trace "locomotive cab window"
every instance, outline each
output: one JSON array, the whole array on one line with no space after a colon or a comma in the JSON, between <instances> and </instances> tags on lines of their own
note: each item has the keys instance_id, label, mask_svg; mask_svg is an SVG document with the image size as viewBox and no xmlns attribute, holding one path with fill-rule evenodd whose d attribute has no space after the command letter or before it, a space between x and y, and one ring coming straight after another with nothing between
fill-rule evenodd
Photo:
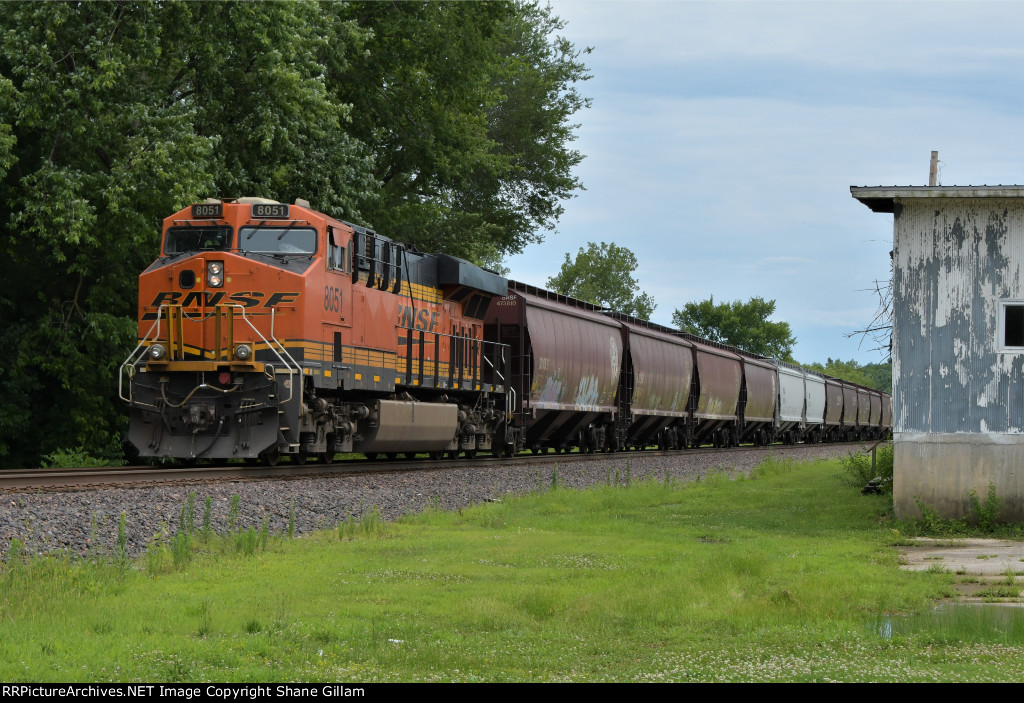
<instances>
[{"instance_id":1,"label":"locomotive cab window","mask_svg":"<svg viewBox=\"0 0 1024 703\"><path fill-rule=\"evenodd\" d=\"M239 243L239 249L244 252L278 254L289 254L310 255L316 253L316 244L317 234L315 229L309 228L275 227L244 227L240 230Z\"/></svg>"},{"instance_id":2,"label":"locomotive cab window","mask_svg":"<svg viewBox=\"0 0 1024 703\"><path fill-rule=\"evenodd\" d=\"M1009 352L1024 352L1024 301L1003 301L1000 306L1000 311L998 335L998 346L1000 351Z\"/></svg>"},{"instance_id":3,"label":"locomotive cab window","mask_svg":"<svg viewBox=\"0 0 1024 703\"><path fill-rule=\"evenodd\" d=\"M232 236L232 229L227 226L208 226L194 227L187 226L169 228L165 236L164 251L166 255L206 251L224 251L230 248Z\"/></svg>"}]
</instances>

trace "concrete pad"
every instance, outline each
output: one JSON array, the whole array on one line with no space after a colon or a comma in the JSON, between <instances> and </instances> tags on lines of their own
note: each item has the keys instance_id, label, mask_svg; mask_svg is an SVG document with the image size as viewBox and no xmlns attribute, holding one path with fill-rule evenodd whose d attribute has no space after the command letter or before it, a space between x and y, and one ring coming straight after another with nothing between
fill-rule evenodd
<instances>
[{"instance_id":1,"label":"concrete pad","mask_svg":"<svg viewBox=\"0 0 1024 703\"><path fill-rule=\"evenodd\" d=\"M898 547L900 555L901 568L911 571L924 571L938 569L953 575L955 580L953 585L964 601L989 601L996 599L1006 603L1024 603L1024 543L1004 540L974 538L954 539L915 538L910 544ZM997 596L992 595L994 589L999 592Z\"/></svg>"}]
</instances>

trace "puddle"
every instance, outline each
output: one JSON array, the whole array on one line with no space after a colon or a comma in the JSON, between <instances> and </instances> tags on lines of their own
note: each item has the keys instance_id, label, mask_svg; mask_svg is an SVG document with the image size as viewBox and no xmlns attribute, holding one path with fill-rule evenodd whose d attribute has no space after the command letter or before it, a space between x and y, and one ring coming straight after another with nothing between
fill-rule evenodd
<instances>
[{"instance_id":1,"label":"puddle","mask_svg":"<svg viewBox=\"0 0 1024 703\"><path fill-rule=\"evenodd\" d=\"M872 625L874 633L884 639L900 636L924 636L939 641L958 641L996 643L1011 645L1024 645L1024 606L1019 603L942 603L924 614L883 616Z\"/></svg>"}]
</instances>

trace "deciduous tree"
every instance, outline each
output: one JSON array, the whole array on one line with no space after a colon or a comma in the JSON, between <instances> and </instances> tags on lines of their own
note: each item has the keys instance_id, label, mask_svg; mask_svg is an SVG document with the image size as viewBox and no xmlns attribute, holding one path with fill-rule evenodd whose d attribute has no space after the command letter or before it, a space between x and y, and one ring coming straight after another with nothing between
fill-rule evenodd
<instances>
[{"instance_id":1,"label":"deciduous tree","mask_svg":"<svg viewBox=\"0 0 1024 703\"><path fill-rule=\"evenodd\" d=\"M632 275L638 265L635 255L627 248L605 243L596 244L590 241L586 249L580 248L574 260L567 253L559 274L548 279L547 285L556 292L577 298L646 320L650 317L656 306L652 297L640 292L639 285Z\"/></svg>"},{"instance_id":2,"label":"deciduous tree","mask_svg":"<svg viewBox=\"0 0 1024 703\"><path fill-rule=\"evenodd\" d=\"M137 275L156 258L161 218L187 204L209 196L259 195L288 201L296 195L326 200L334 208L354 213L372 191L367 150L343 132L347 109L325 90L320 54L341 51L347 36L329 28L315 3L54 3L11 2L0 12L0 240L5 261L0 289L0 465L37 465L40 456L62 448L82 447L94 455L118 455L125 411L116 398L117 366L135 344Z\"/></svg>"},{"instance_id":3,"label":"deciduous tree","mask_svg":"<svg viewBox=\"0 0 1024 703\"><path fill-rule=\"evenodd\" d=\"M576 87L589 76L577 48L557 35L561 23L544 7L531 3L166 2L5 2L0 13L0 249L6 261L0 283L0 465L37 465L41 454L80 447L95 455L116 456L126 413L116 398L117 366L136 344L136 275L156 258L161 218L204 197L263 196L286 202L305 197L318 209L428 248L495 263L553 227L565 199L581 186L572 171L582 156L572 148L574 115L587 104Z\"/></svg>"},{"instance_id":4,"label":"deciduous tree","mask_svg":"<svg viewBox=\"0 0 1024 703\"><path fill-rule=\"evenodd\" d=\"M891 362L862 365L855 360L845 361L837 359L828 358L825 365L818 362L803 365L807 368L827 375L888 393L892 393L892 373Z\"/></svg>"},{"instance_id":5,"label":"deciduous tree","mask_svg":"<svg viewBox=\"0 0 1024 703\"><path fill-rule=\"evenodd\" d=\"M775 313L776 306L775 301L752 296L746 303L738 300L715 304L712 295L708 300L685 304L682 310L676 309L673 314L673 323L681 330L714 341L731 345L757 355L792 361L792 349L796 341L787 322L773 322L768 319Z\"/></svg>"},{"instance_id":6,"label":"deciduous tree","mask_svg":"<svg viewBox=\"0 0 1024 703\"><path fill-rule=\"evenodd\" d=\"M341 102L353 105L349 132L373 149L374 175L381 185L379 196L362 205L364 220L379 231L428 251L443 251L481 263L495 262L543 238L562 214L562 203L582 186L572 170L584 157L571 146L575 138L573 117L589 103L579 92L579 84L590 76L581 59L586 53L558 34L563 24L547 7L535 2L468 3L464 2L362 2L338 6L337 15L370 32L363 52L352 57L349 64L329 73L328 85Z\"/></svg>"}]
</instances>

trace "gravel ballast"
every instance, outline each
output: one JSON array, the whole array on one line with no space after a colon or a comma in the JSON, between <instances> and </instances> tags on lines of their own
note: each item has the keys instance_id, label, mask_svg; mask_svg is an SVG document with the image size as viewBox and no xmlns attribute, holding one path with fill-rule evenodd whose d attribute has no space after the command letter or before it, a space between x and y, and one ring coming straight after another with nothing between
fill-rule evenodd
<instances>
[{"instance_id":1,"label":"gravel ballast","mask_svg":"<svg viewBox=\"0 0 1024 703\"><path fill-rule=\"evenodd\" d=\"M67 551L82 555L108 552L116 540L120 513L125 512L129 553L139 555L158 532L173 534L190 493L195 493L195 518L198 527L207 497L212 499L211 526L223 534L233 495L239 495L238 529L258 527L266 516L272 534L285 533L294 508L294 532L298 535L332 527L354 515L358 519L375 507L386 521L433 506L449 510L550 486L556 463L558 487L584 488L605 483L618 472L621 483L628 472L634 481L649 476L691 481L711 471L748 472L769 455L784 460L808 461L817 458L841 457L863 448L859 445L839 444L789 447L775 446L768 450L717 452L679 452L663 455L642 452L599 456L582 461L553 457L549 463L507 463L456 468L304 478L252 480L69 491L0 492L0 555L6 555L12 539L19 539L30 552Z\"/></svg>"}]
</instances>

